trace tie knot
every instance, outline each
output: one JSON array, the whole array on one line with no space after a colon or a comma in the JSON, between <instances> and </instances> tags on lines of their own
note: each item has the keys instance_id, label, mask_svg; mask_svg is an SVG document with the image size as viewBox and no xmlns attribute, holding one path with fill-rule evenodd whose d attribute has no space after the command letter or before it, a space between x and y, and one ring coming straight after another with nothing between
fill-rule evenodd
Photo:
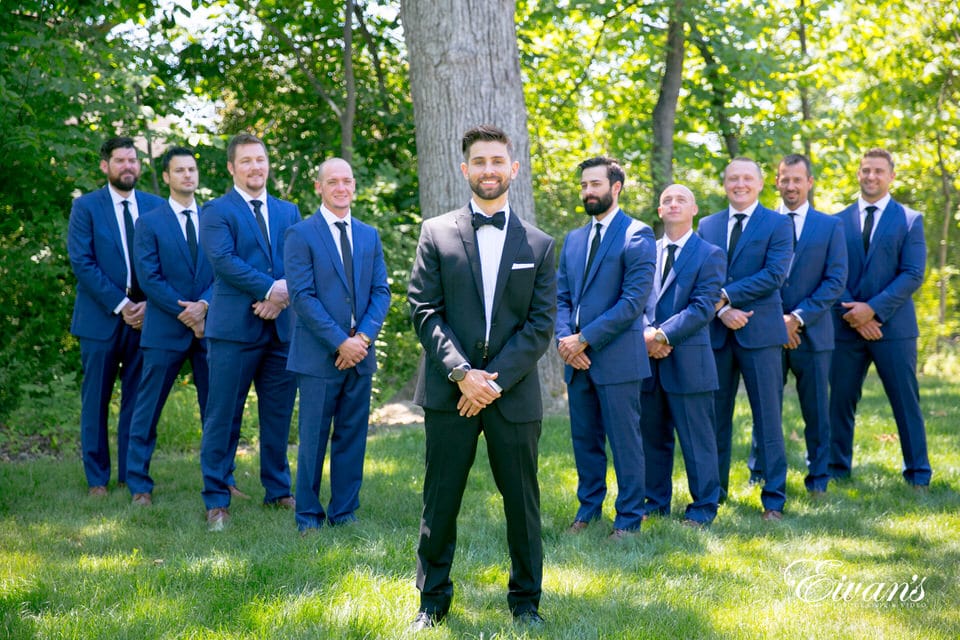
<instances>
[{"instance_id":1,"label":"tie knot","mask_svg":"<svg viewBox=\"0 0 960 640\"><path fill-rule=\"evenodd\" d=\"M253 207L255 212L260 212L263 203L259 200L255 199L250 201L250 203Z\"/></svg>"},{"instance_id":2,"label":"tie knot","mask_svg":"<svg viewBox=\"0 0 960 640\"><path fill-rule=\"evenodd\" d=\"M473 212L472 219L472 226L476 231L485 225L492 225L498 229L502 230L505 225L505 211L498 211L492 216L487 216L478 212Z\"/></svg>"},{"instance_id":3,"label":"tie knot","mask_svg":"<svg viewBox=\"0 0 960 640\"><path fill-rule=\"evenodd\" d=\"M865 210L868 215L872 215L874 212L878 210L878 207L874 205L870 205L865 208Z\"/></svg>"},{"instance_id":4,"label":"tie knot","mask_svg":"<svg viewBox=\"0 0 960 640\"><path fill-rule=\"evenodd\" d=\"M747 215L743 213L736 213L734 216L737 222L737 224L742 224L743 220L747 217Z\"/></svg>"},{"instance_id":5,"label":"tie knot","mask_svg":"<svg viewBox=\"0 0 960 640\"><path fill-rule=\"evenodd\" d=\"M129 206L130 204L129 200L122 200L121 204L124 210L125 211L129 210Z\"/></svg>"},{"instance_id":6,"label":"tie knot","mask_svg":"<svg viewBox=\"0 0 960 640\"><path fill-rule=\"evenodd\" d=\"M338 221L334 223L340 230L341 232L345 232L347 229L348 224L344 221Z\"/></svg>"},{"instance_id":7,"label":"tie knot","mask_svg":"<svg viewBox=\"0 0 960 640\"><path fill-rule=\"evenodd\" d=\"M192 209L184 209L179 212L179 213L185 217L189 219L192 215L193 212Z\"/></svg>"},{"instance_id":8,"label":"tie knot","mask_svg":"<svg viewBox=\"0 0 960 640\"><path fill-rule=\"evenodd\" d=\"M667 250L669 255L672 256L675 254L677 248L677 244L668 244L667 246Z\"/></svg>"},{"instance_id":9,"label":"tie knot","mask_svg":"<svg viewBox=\"0 0 960 640\"><path fill-rule=\"evenodd\" d=\"M787 214L791 217L795 217L799 214L795 211L791 211Z\"/></svg>"}]
</instances>

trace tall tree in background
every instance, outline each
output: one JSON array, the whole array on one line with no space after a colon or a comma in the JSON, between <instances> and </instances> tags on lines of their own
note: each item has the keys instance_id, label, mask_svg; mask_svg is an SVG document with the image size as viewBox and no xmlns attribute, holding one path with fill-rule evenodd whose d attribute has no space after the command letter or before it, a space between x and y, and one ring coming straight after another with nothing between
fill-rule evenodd
<instances>
[{"instance_id":1,"label":"tall tree in background","mask_svg":"<svg viewBox=\"0 0 960 640\"><path fill-rule=\"evenodd\" d=\"M460 141L464 132L476 124L491 123L504 129L513 141L515 158L520 164L520 170L510 189L511 210L527 221L535 222L527 120L514 19L516 3L512 0L478 3L467 0L402 0L401 17L408 50L411 88L415 116L421 212L426 219L461 206L469 199L469 189L459 170L462 159ZM552 348L541 360L540 369L543 386L545 411L558 412L562 406L562 381L559 360Z\"/></svg>"},{"instance_id":2,"label":"tall tree in background","mask_svg":"<svg viewBox=\"0 0 960 640\"><path fill-rule=\"evenodd\" d=\"M652 116L651 183L653 199L652 208L656 209L659 204L659 195L673 180L673 158L675 125L677 104L683 77L683 64L685 43L684 22L684 0L674 0L669 8L669 12L664 67L657 100Z\"/></svg>"}]
</instances>

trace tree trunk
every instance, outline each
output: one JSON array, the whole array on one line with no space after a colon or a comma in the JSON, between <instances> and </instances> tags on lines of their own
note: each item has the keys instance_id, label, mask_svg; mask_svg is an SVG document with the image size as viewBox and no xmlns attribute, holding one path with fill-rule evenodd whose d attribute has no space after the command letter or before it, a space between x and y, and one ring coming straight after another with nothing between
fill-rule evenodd
<instances>
[{"instance_id":1,"label":"tree trunk","mask_svg":"<svg viewBox=\"0 0 960 640\"><path fill-rule=\"evenodd\" d=\"M676 110L682 80L685 38L684 29L683 0L675 0L671 6L668 26L664 74L661 79L659 96L652 117L653 141L651 156L651 171L653 203L654 213L659 205L659 197L663 190L673 182L673 174L672 169Z\"/></svg>"},{"instance_id":2,"label":"tree trunk","mask_svg":"<svg viewBox=\"0 0 960 640\"><path fill-rule=\"evenodd\" d=\"M344 52L344 62L345 104L340 120L341 132L341 156L347 163L352 163L353 145L353 131L356 109L356 83L352 58L353 44L353 24L354 0L346 0L345 7L345 17L343 30Z\"/></svg>"},{"instance_id":3,"label":"tree trunk","mask_svg":"<svg viewBox=\"0 0 960 640\"><path fill-rule=\"evenodd\" d=\"M519 174L510 187L510 207L524 220L535 222L526 113L514 19L515 0L484 2L472 0L401 0L401 17L409 61L411 91L415 118L421 213L426 219L465 205L471 195L459 169L462 158L460 143L463 133L472 126L487 123L503 128L513 140L514 158L520 162ZM557 413L565 407L561 367L555 349L550 349L540 364L544 409L549 413Z\"/></svg>"},{"instance_id":4,"label":"tree trunk","mask_svg":"<svg viewBox=\"0 0 960 640\"><path fill-rule=\"evenodd\" d=\"M720 64L713 53L708 42L695 22L691 20L690 25L692 39L705 62L704 75L711 87L712 93L710 107L717 122L718 128L725 145L729 158L739 157L739 135L727 112L726 105L730 103L730 95L720 71Z\"/></svg>"}]
</instances>

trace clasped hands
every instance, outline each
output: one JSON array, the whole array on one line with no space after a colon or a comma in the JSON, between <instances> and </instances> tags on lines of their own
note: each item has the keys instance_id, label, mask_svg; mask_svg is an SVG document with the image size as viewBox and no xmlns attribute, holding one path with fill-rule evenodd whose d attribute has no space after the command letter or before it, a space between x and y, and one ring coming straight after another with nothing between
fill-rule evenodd
<instances>
[{"instance_id":1,"label":"clasped hands","mask_svg":"<svg viewBox=\"0 0 960 640\"><path fill-rule=\"evenodd\" d=\"M361 362L367 356L368 348L363 339L358 335L350 336L340 344L335 353L336 357L335 366L341 371L355 366Z\"/></svg>"},{"instance_id":2,"label":"clasped hands","mask_svg":"<svg viewBox=\"0 0 960 640\"><path fill-rule=\"evenodd\" d=\"M882 324L876 320L875 313L871 306L864 302L845 302L840 305L848 311L841 317L847 322L849 326L857 331L866 340L873 341L881 339L883 336L881 329Z\"/></svg>"},{"instance_id":3,"label":"clasped hands","mask_svg":"<svg viewBox=\"0 0 960 640\"><path fill-rule=\"evenodd\" d=\"M457 407L460 417L473 417L497 399L501 397L501 393L489 385L487 381L493 381L499 376L498 372L491 373L480 369L471 369L466 372L464 379L457 383L462 395L458 402Z\"/></svg>"},{"instance_id":4,"label":"clasped hands","mask_svg":"<svg viewBox=\"0 0 960 640\"><path fill-rule=\"evenodd\" d=\"M671 345L659 342L655 338L657 331L653 326L644 329L644 336L647 352L649 357L655 359L660 359L665 358L671 354L673 349Z\"/></svg>"},{"instance_id":5,"label":"clasped hands","mask_svg":"<svg viewBox=\"0 0 960 640\"><path fill-rule=\"evenodd\" d=\"M269 293L269 300L262 300L253 303L252 307L255 315L265 320L271 320L276 319L279 315L290 303L289 296L285 279L276 280Z\"/></svg>"},{"instance_id":6,"label":"clasped hands","mask_svg":"<svg viewBox=\"0 0 960 640\"><path fill-rule=\"evenodd\" d=\"M585 353L585 349L589 345L580 341L580 332L572 335L566 336L558 340L558 352L563 362L579 370L585 370L589 368L591 364L589 357Z\"/></svg>"},{"instance_id":7,"label":"clasped hands","mask_svg":"<svg viewBox=\"0 0 960 640\"><path fill-rule=\"evenodd\" d=\"M178 300L178 304L185 309L176 318L188 327L193 330L195 337L203 339L205 326L205 319L207 311L207 306L204 302L198 301L188 301Z\"/></svg>"},{"instance_id":8,"label":"clasped hands","mask_svg":"<svg viewBox=\"0 0 960 640\"><path fill-rule=\"evenodd\" d=\"M129 300L126 305L121 310L121 315L125 323L135 330L141 330L146 308L146 301L135 303Z\"/></svg>"},{"instance_id":9,"label":"clasped hands","mask_svg":"<svg viewBox=\"0 0 960 640\"><path fill-rule=\"evenodd\" d=\"M715 309L721 322L728 328L732 330L739 330L748 324L749 318L753 315L753 311L746 312L740 309L730 306L730 300L723 294L720 299L715 305ZM726 307L728 308L721 314L718 312Z\"/></svg>"}]
</instances>

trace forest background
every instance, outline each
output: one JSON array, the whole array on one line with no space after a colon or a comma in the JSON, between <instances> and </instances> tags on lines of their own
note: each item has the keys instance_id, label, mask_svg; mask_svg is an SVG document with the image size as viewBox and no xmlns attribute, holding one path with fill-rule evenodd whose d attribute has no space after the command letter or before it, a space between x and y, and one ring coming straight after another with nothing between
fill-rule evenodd
<instances>
[{"instance_id":1,"label":"forest background","mask_svg":"<svg viewBox=\"0 0 960 640\"><path fill-rule=\"evenodd\" d=\"M725 205L719 172L733 155L753 156L766 170L763 204L778 205L773 183L777 160L787 153L807 152L815 166L814 207L835 213L857 197L856 165L864 150L878 145L892 151L897 164L893 195L925 215L928 275L916 297L921 321L921 364L926 374L953 375L957 367L957 235L960 152L960 9L949 0L852 2L807 0L737 1L498 0L481 11L465 0L419 1L240 0L213 2L154 0L73 1L25 0L0 9L0 282L0 451L54 450L78 436L79 347L69 331L75 284L64 245L72 198L103 185L96 151L105 138L119 134L137 136L147 159L138 188L166 195L155 158L170 144L187 144L198 150L203 201L224 193L231 184L225 161L226 140L237 131L252 131L266 139L272 155L271 193L296 202L305 216L320 206L312 187L316 165L337 154L352 162L358 185L355 215L381 229L394 299L378 345L380 357L375 403L385 402L409 383L420 351L409 324L405 289L422 218L443 212L421 199L417 147L419 136L411 95L438 78L429 73L410 74L410 34L436 31L433 20L469 34L487 20L505 21L517 48L487 51L494 64L476 71L500 81L497 60L519 59L519 75L502 75L523 91L534 213L526 215L560 241L567 231L584 223L575 166L586 157L603 152L621 158L629 178L621 203L630 214L656 225L655 197L669 181L684 182L697 193L702 215ZM454 162L440 169L462 188ZM449 144L455 150L460 132L450 132Z\"/></svg>"}]
</instances>

